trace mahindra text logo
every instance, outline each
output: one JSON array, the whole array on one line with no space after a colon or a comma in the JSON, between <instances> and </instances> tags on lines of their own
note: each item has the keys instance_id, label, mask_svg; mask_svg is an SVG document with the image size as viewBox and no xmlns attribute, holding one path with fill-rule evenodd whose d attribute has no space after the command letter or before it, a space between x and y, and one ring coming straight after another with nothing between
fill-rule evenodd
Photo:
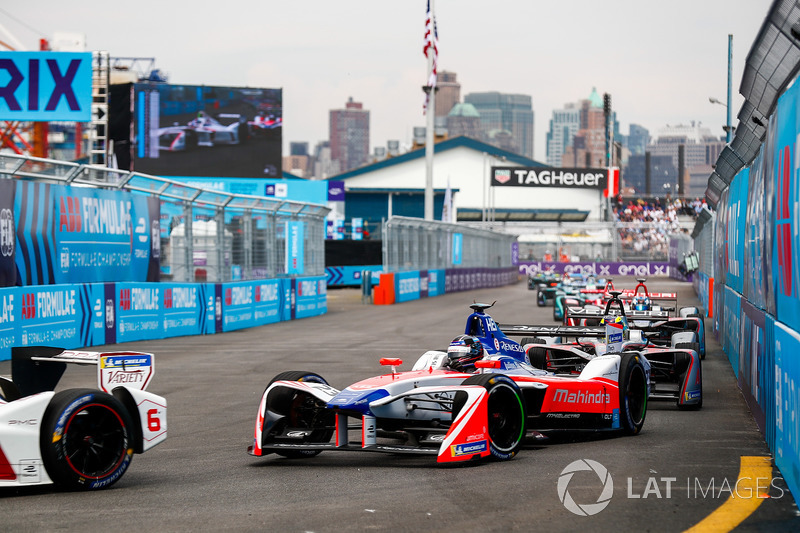
<instances>
[{"instance_id":1,"label":"mahindra text logo","mask_svg":"<svg viewBox=\"0 0 800 533\"><path fill-rule=\"evenodd\" d=\"M610 402L610 394L601 392L599 391L595 393L588 391L571 391L564 389L556 389L554 397L554 401L564 403L587 404L601 404Z\"/></svg>"},{"instance_id":2,"label":"mahindra text logo","mask_svg":"<svg viewBox=\"0 0 800 533\"><path fill-rule=\"evenodd\" d=\"M0 212L0 255L7 257L13 255L15 243L15 227L13 213L10 209L2 209Z\"/></svg>"},{"instance_id":3,"label":"mahindra text logo","mask_svg":"<svg viewBox=\"0 0 800 533\"><path fill-rule=\"evenodd\" d=\"M164 294L164 308L167 309L171 309L173 304L172 299L172 289L170 288L166 288Z\"/></svg>"},{"instance_id":4,"label":"mahindra text logo","mask_svg":"<svg viewBox=\"0 0 800 533\"><path fill-rule=\"evenodd\" d=\"M776 189L776 200L777 206L776 221L779 273L778 285L784 295L789 296L793 295L792 278L792 249L790 199L791 171L791 154L790 147L786 146L779 154L778 167L778 185Z\"/></svg>"},{"instance_id":5,"label":"mahindra text logo","mask_svg":"<svg viewBox=\"0 0 800 533\"><path fill-rule=\"evenodd\" d=\"M35 293L28 293L23 295L22 300L22 315L23 319L32 319L36 318Z\"/></svg>"}]
</instances>

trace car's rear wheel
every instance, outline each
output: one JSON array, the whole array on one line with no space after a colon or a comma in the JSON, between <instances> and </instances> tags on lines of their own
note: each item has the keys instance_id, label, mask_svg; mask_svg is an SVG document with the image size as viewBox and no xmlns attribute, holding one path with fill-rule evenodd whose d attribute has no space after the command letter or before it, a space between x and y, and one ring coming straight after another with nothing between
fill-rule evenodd
<instances>
[{"instance_id":1,"label":"car's rear wheel","mask_svg":"<svg viewBox=\"0 0 800 533\"><path fill-rule=\"evenodd\" d=\"M525 410L522 394L519 388L511 378L501 374L479 374L468 378L461 384L483 386L488 391L488 421L489 447L492 457L498 460L509 460L517 454L523 443L525 432Z\"/></svg>"},{"instance_id":2,"label":"car's rear wheel","mask_svg":"<svg viewBox=\"0 0 800 533\"><path fill-rule=\"evenodd\" d=\"M620 421L622 430L628 435L637 435L641 430L645 421L648 393L648 385L645 371L639 353L622 353L619 372L620 412Z\"/></svg>"},{"instance_id":3,"label":"car's rear wheel","mask_svg":"<svg viewBox=\"0 0 800 533\"><path fill-rule=\"evenodd\" d=\"M537 306L542 307L546 306L547 300L545 295L542 290L538 290L537 293Z\"/></svg>"},{"instance_id":4,"label":"car's rear wheel","mask_svg":"<svg viewBox=\"0 0 800 533\"><path fill-rule=\"evenodd\" d=\"M92 389L69 389L55 394L46 409L42 421L40 444L43 463L50 478L58 485L71 490L90 490L108 487L120 479L130 465L134 451L132 433L133 423L129 414L119 400L107 393Z\"/></svg>"},{"instance_id":5,"label":"car's rear wheel","mask_svg":"<svg viewBox=\"0 0 800 533\"><path fill-rule=\"evenodd\" d=\"M291 389L285 388L272 392L268 399L268 408L274 408L276 412L285 415L285 423L292 428L312 428L319 425L319 409L325 408L317 404L318 400L309 394ZM318 374L306 371L286 371L275 376L269 383L267 388L277 381L293 381L324 384L328 385L327 381ZM308 458L320 454L321 450L279 450L276 454L289 458ZM325 428L312 431L305 439L309 442L329 442L333 434L332 430ZM322 417L323 421L328 422L328 417Z\"/></svg>"}]
</instances>

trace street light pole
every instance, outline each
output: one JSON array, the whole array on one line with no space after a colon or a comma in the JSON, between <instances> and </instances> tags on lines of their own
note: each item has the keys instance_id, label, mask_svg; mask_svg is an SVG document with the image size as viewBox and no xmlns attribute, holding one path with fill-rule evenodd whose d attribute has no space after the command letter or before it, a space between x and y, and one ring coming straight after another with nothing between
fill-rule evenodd
<instances>
[{"instance_id":1,"label":"street light pole","mask_svg":"<svg viewBox=\"0 0 800 533\"><path fill-rule=\"evenodd\" d=\"M732 65L732 34L728 34L728 55L727 100L726 142L730 144L732 139L731 118L732 83Z\"/></svg>"}]
</instances>

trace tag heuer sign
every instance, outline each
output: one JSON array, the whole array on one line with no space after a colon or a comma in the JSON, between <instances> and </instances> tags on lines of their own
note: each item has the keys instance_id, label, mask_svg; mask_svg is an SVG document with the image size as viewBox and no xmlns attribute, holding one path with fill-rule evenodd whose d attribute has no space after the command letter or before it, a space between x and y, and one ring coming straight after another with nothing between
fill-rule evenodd
<instances>
[{"instance_id":1,"label":"tag heuer sign","mask_svg":"<svg viewBox=\"0 0 800 533\"><path fill-rule=\"evenodd\" d=\"M545 167L492 167L492 175L491 186L500 186L535 187L596 189L601 190L607 188L607 169L601 168L567 168Z\"/></svg>"}]
</instances>

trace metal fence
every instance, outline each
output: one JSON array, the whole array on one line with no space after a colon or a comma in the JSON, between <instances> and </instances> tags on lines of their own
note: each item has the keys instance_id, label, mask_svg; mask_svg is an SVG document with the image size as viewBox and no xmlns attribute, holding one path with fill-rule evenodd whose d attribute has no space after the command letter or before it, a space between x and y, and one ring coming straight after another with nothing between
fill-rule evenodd
<instances>
[{"instance_id":1,"label":"metal fence","mask_svg":"<svg viewBox=\"0 0 800 533\"><path fill-rule=\"evenodd\" d=\"M299 275L308 276L325 275L325 217L331 209L321 205L277 200L258 196L235 194L195 186L166 178L90 165L21 156L2 153L0 157L0 177L37 180L62 184L128 191L158 197L161 201L161 250L162 278L177 281L211 281L216 282L270 278ZM291 264L287 252L287 239L293 239L290 249L296 256Z\"/></svg>"},{"instance_id":2,"label":"metal fence","mask_svg":"<svg viewBox=\"0 0 800 533\"><path fill-rule=\"evenodd\" d=\"M432 269L489 267L496 268L512 266L512 245L517 239L516 235L456 224L405 217L394 216L383 224L383 267L388 271L396 272L412 270L428 270Z\"/></svg>"}]
</instances>

